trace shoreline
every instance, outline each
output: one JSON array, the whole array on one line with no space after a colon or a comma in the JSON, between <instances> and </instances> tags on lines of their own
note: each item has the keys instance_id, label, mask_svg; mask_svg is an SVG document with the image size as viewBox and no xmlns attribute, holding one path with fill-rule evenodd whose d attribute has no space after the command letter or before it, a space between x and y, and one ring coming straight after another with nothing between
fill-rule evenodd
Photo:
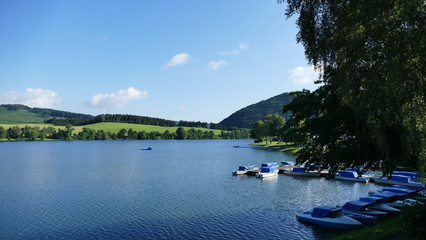
<instances>
[{"instance_id":1,"label":"shoreline","mask_svg":"<svg viewBox=\"0 0 426 240\"><path fill-rule=\"evenodd\" d=\"M272 151L279 151L285 153L291 154L293 155L297 155L300 150L304 148L303 147L299 147L297 146L293 143L280 142L274 141L270 141L272 142L266 143L267 142L255 143L249 145L261 147L262 149Z\"/></svg>"}]
</instances>

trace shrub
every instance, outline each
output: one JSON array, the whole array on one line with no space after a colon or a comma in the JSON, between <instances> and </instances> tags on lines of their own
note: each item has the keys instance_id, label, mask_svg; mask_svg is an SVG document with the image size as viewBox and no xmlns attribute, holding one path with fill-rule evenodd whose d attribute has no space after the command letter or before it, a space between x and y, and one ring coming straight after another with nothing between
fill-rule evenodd
<instances>
[{"instance_id":1,"label":"shrub","mask_svg":"<svg viewBox=\"0 0 426 240\"><path fill-rule=\"evenodd\" d=\"M424 236L426 236L426 202L425 198L419 198L415 204L409 205L404 206L401 215L401 219L402 227L405 232L410 239L424 239Z\"/></svg>"}]
</instances>

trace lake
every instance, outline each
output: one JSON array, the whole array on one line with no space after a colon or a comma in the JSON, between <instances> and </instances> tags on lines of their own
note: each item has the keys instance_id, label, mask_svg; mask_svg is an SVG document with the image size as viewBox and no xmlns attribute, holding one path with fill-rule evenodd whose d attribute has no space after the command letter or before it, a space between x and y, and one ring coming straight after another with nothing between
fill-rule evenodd
<instances>
[{"instance_id":1,"label":"lake","mask_svg":"<svg viewBox=\"0 0 426 240\"><path fill-rule=\"evenodd\" d=\"M0 239L255 239L323 239L337 232L297 222L295 215L319 205L342 205L347 201L356 199L380 187L373 184L352 183L314 178L293 177L280 174L276 177L262 180L249 176L232 176L231 172L241 165L255 164L259 166L263 162L293 161L295 157L282 153L250 148L233 148L232 145L246 145L252 142L248 140L149 140L143 141L76 141L0 142ZM144 151L139 149L152 146L153 151Z\"/></svg>"}]
</instances>

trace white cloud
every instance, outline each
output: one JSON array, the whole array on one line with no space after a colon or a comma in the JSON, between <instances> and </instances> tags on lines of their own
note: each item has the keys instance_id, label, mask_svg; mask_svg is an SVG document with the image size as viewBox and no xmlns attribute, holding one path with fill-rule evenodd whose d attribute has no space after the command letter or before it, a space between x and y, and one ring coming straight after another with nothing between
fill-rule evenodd
<instances>
[{"instance_id":1,"label":"white cloud","mask_svg":"<svg viewBox=\"0 0 426 240\"><path fill-rule=\"evenodd\" d=\"M148 92L139 90L132 87L130 87L126 90L120 90L116 93L112 93L98 94L92 97L92 98L89 104L91 107L104 108L110 109L113 108L121 108L125 106L129 101L138 99L145 98L148 96Z\"/></svg>"},{"instance_id":2,"label":"white cloud","mask_svg":"<svg viewBox=\"0 0 426 240\"><path fill-rule=\"evenodd\" d=\"M191 55L187 53L181 53L174 56L166 63L164 67L167 68L172 67L178 65L182 65L188 63L188 62L191 58Z\"/></svg>"},{"instance_id":3,"label":"white cloud","mask_svg":"<svg viewBox=\"0 0 426 240\"><path fill-rule=\"evenodd\" d=\"M217 52L220 54L223 55L235 55L240 53L242 49L243 50L247 49L249 48L249 44L248 44L244 42L243 43L239 43L238 48L238 50L224 51Z\"/></svg>"},{"instance_id":4,"label":"white cloud","mask_svg":"<svg viewBox=\"0 0 426 240\"><path fill-rule=\"evenodd\" d=\"M226 65L227 65L227 62L224 60L221 60L217 61L209 61L208 66L211 70L217 70L221 68Z\"/></svg>"},{"instance_id":5,"label":"white cloud","mask_svg":"<svg viewBox=\"0 0 426 240\"><path fill-rule=\"evenodd\" d=\"M244 43L240 43L239 46L240 49L248 49L249 47L249 45L247 43L243 42Z\"/></svg>"},{"instance_id":6,"label":"white cloud","mask_svg":"<svg viewBox=\"0 0 426 240\"><path fill-rule=\"evenodd\" d=\"M318 80L319 75L318 75L317 71L316 73L313 66L302 67L300 66L289 70L290 75L290 79L293 83L298 84L310 84L314 83L314 81Z\"/></svg>"},{"instance_id":7,"label":"white cloud","mask_svg":"<svg viewBox=\"0 0 426 240\"><path fill-rule=\"evenodd\" d=\"M234 55L239 53L239 51L235 50L231 50L233 51L222 51L218 52L219 54L224 55Z\"/></svg>"},{"instance_id":8,"label":"white cloud","mask_svg":"<svg viewBox=\"0 0 426 240\"><path fill-rule=\"evenodd\" d=\"M26 105L31 107L48 108L53 108L57 104L61 102L61 100L58 95L54 92L50 90L39 88L27 88L24 93L20 92L12 91L8 92L0 93L0 103L11 104L21 104Z\"/></svg>"}]
</instances>

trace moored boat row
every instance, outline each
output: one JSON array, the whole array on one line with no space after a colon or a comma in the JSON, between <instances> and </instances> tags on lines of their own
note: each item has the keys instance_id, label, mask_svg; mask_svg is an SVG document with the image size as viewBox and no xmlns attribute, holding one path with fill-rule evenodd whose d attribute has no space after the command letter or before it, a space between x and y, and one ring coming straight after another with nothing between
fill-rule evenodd
<instances>
[{"instance_id":1,"label":"moored boat row","mask_svg":"<svg viewBox=\"0 0 426 240\"><path fill-rule=\"evenodd\" d=\"M334 175L334 179L338 180L367 183L370 182L381 184L396 185L396 184L407 187L420 188L426 188L425 183L420 182L419 179L418 174L410 172L394 172L393 175L387 175L383 177L379 177L376 175L359 174L355 169L349 169L345 170L340 170ZM254 165L246 166L240 166L238 170L233 171L233 175L241 175L245 174L250 175L257 175L274 176L278 173L282 173L286 175L295 176L318 177L323 177L328 176L328 170L323 170L318 167L305 167L295 166L285 162L281 162L281 164L273 163L263 163L261 167L257 169ZM277 169L269 169L272 167Z\"/></svg>"},{"instance_id":2,"label":"moored boat row","mask_svg":"<svg viewBox=\"0 0 426 240\"><path fill-rule=\"evenodd\" d=\"M315 208L311 211L309 211L296 215L297 220L303 222L311 223L322 226L331 228L348 229L354 229L362 227L362 224L358 221L350 217L345 215L342 208L330 206L320 206Z\"/></svg>"},{"instance_id":3,"label":"moored boat row","mask_svg":"<svg viewBox=\"0 0 426 240\"><path fill-rule=\"evenodd\" d=\"M255 171L260 169L254 166L256 165L248 165L246 166L239 166L238 170L232 171L233 175L242 175L247 174L248 171Z\"/></svg>"},{"instance_id":4,"label":"moored boat row","mask_svg":"<svg viewBox=\"0 0 426 240\"><path fill-rule=\"evenodd\" d=\"M372 178L374 182L384 184L392 185L397 184L408 187L421 188L425 188L425 184L415 179L417 178L404 175L393 174L391 175L387 175L383 177L374 177Z\"/></svg>"},{"instance_id":5,"label":"moored boat row","mask_svg":"<svg viewBox=\"0 0 426 240\"><path fill-rule=\"evenodd\" d=\"M322 206L316 207L311 211L309 211L296 215L297 220L302 222L309 223L331 228L348 229L360 228L365 225L371 225L376 223L378 219L388 216L398 214L402 206L401 200L405 201L405 204L417 201L409 198L414 196L415 193L419 192L419 189L412 189L397 185L390 188L384 188L379 192L371 193L366 197L362 197L357 200L346 202L342 207L338 206L334 207L330 206ZM425 192L419 196L423 198L426 198Z\"/></svg>"},{"instance_id":6,"label":"moored boat row","mask_svg":"<svg viewBox=\"0 0 426 240\"><path fill-rule=\"evenodd\" d=\"M346 171L340 170L339 172L338 170L335 176L335 179L340 180L348 181L361 182L368 182L369 180L370 179L357 175L359 174L355 171L347 170Z\"/></svg>"},{"instance_id":7,"label":"moored boat row","mask_svg":"<svg viewBox=\"0 0 426 240\"><path fill-rule=\"evenodd\" d=\"M319 177L329 177L329 173L328 170L324 170L317 166L305 167L295 166L287 162L281 162L281 164L275 163L263 163L260 168L254 167L254 165L246 166L240 166L239 170L233 171L233 175L253 175L262 178L275 176L279 173L292 176ZM374 183L390 185L400 185L406 187L418 188L421 189L426 187L424 182L420 182L419 176L417 173L400 171L396 171L391 175L387 175L383 177L379 177L376 175L371 175L359 173L354 169L348 169L346 170L338 170L334 177L337 180L367 183L371 182Z\"/></svg>"}]
</instances>

